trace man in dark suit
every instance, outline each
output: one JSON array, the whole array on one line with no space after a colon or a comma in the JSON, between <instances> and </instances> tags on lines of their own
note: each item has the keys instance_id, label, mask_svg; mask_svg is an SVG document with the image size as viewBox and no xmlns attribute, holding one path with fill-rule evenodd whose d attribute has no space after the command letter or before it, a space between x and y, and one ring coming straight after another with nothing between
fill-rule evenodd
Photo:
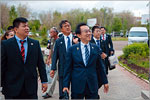
<instances>
[{"instance_id":1,"label":"man in dark suit","mask_svg":"<svg viewBox=\"0 0 150 100\"><path fill-rule=\"evenodd\" d=\"M6 100L7 99L37 99L38 78L37 69L38 68L42 84L42 89L44 93L47 89L47 79L44 61L43 62L43 57L41 51L40 45L38 41L28 38L29 30L28 21L26 18L20 17L18 18L17 18L13 21L13 25L15 32L15 36L12 38L8 40L2 42L1 53L1 71L2 83L1 83L3 88L2 92L4 95Z\"/></svg>"},{"instance_id":2,"label":"man in dark suit","mask_svg":"<svg viewBox=\"0 0 150 100\"><path fill-rule=\"evenodd\" d=\"M92 34L93 32L91 39L91 41L89 42L96 44L100 49L101 58L104 59L108 56L104 53L104 51L103 53L101 48L100 45L100 34L101 36L100 31L100 27L98 26L93 26L92 29Z\"/></svg>"},{"instance_id":3,"label":"man in dark suit","mask_svg":"<svg viewBox=\"0 0 150 100\"><path fill-rule=\"evenodd\" d=\"M101 34L100 41L102 52L104 52L107 56L103 61L105 65L106 69L106 74L108 74L108 69L110 66L110 62L109 64L108 58L109 56L114 54L113 44L111 38L111 36L107 34L106 33L106 28L105 27L101 27L100 30L101 30Z\"/></svg>"},{"instance_id":4,"label":"man in dark suit","mask_svg":"<svg viewBox=\"0 0 150 100\"><path fill-rule=\"evenodd\" d=\"M75 42L77 42L77 37L75 40L72 34L71 33L71 26L69 22L70 21L64 20L63 19L60 23L61 32L63 33L63 36L62 36L56 40L53 54L52 61L52 66L50 74L52 78L53 76L54 78L55 70L57 70L57 61L58 63L58 68L59 84L59 99L62 99L63 97L63 90L62 92L63 86L63 75L64 69L65 65L64 67L66 56L66 52L70 46L71 47L74 43Z\"/></svg>"},{"instance_id":5,"label":"man in dark suit","mask_svg":"<svg viewBox=\"0 0 150 100\"><path fill-rule=\"evenodd\" d=\"M91 39L91 32L88 26L84 23L80 23L77 27L76 29L76 33L79 38L80 38L81 42L69 48L66 58L66 62L64 70L63 91L65 92L66 90L69 94L69 85L71 81L71 98L74 99L98 99L98 89L99 89L98 84L98 80L97 71L95 70L100 70L100 74L99 75L101 78L101 83L104 84L104 92L106 92L107 93L109 88L108 83L108 81L105 73L103 63L102 65L101 57L99 54L100 50L98 46L89 42Z\"/></svg>"}]
</instances>

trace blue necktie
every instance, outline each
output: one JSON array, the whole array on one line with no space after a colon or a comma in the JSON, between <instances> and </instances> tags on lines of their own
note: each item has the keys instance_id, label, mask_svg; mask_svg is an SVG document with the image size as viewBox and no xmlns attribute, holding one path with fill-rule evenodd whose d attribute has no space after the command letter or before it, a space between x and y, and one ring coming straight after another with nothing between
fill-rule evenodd
<instances>
[{"instance_id":1,"label":"blue necktie","mask_svg":"<svg viewBox=\"0 0 150 100\"><path fill-rule=\"evenodd\" d=\"M86 62L85 60L86 64L84 65L87 65L89 57L89 49L88 51L87 45L83 46L85 47L85 58Z\"/></svg>"},{"instance_id":2,"label":"blue necktie","mask_svg":"<svg viewBox=\"0 0 150 100\"><path fill-rule=\"evenodd\" d=\"M68 49L71 45L70 43L70 39L71 38L67 37L68 41L67 42L67 51Z\"/></svg>"},{"instance_id":3,"label":"blue necktie","mask_svg":"<svg viewBox=\"0 0 150 100\"><path fill-rule=\"evenodd\" d=\"M96 40L98 47L100 47L100 40Z\"/></svg>"}]
</instances>

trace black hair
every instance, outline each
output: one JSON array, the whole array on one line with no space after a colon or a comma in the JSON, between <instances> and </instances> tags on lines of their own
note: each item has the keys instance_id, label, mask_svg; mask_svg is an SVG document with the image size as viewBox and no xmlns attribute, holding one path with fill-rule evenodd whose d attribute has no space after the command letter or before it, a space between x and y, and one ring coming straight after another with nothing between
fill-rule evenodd
<instances>
[{"instance_id":1,"label":"black hair","mask_svg":"<svg viewBox=\"0 0 150 100\"><path fill-rule=\"evenodd\" d=\"M77 34L81 34L81 30L80 27L83 26L89 26L85 23L79 23L76 27L75 33Z\"/></svg>"},{"instance_id":2,"label":"black hair","mask_svg":"<svg viewBox=\"0 0 150 100\"><path fill-rule=\"evenodd\" d=\"M104 28L106 32L108 30L106 28L102 26L101 28L100 26L100 29Z\"/></svg>"},{"instance_id":3,"label":"black hair","mask_svg":"<svg viewBox=\"0 0 150 100\"><path fill-rule=\"evenodd\" d=\"M20 24L21 23L25 23L29 21L25 18L23 17L19 17L17 18L13 21L13 25L14 29L16 26L18 28Z\"/></svg>"},{"instance_id":4,"label":"black hair","mask_svg":"<svg viewBox=\"0 0 150 100\"><path fill-rule=\"evenodd\" d=\"M67 22L70 23L68 20L62 20L59 25L61 29L63 27L61 26Z\"/></svg>"},{"instance_id":5,"label":"black hair","mask_svg":"<svg viewBox=\"0 0 150 100\"><path fill-rule=\"evenodd\" d=\"M11 30L15 28L13 26L9 26L7 29L7 30Z\"/></svg>"},{"instance_id":6,"label":"black hair","mask_svg":"<svg viewBox=\"0 0 150 100\"><path fill-rule=\"evenodd\" d=\"M98 28L99 29L101 28L98 26L93 26L92 29L92 34L95 30L96 29Z\"/></svg>"}]
</instances>

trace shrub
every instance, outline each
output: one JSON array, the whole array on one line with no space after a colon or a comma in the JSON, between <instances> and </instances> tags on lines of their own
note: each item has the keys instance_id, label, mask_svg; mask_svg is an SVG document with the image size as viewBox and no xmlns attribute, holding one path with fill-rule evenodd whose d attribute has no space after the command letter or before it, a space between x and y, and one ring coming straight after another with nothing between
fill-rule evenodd
<instances>
[{"instance_id":1,"label":"shrub","mask_svg":"<svg viewBox=\"0 0 150 100\"><path fill-rule=\"evenodd\" d=\"M130 54L133 54L131 53L136 54L137 54L141 56L146 57L149 55L149 49L147 44L143 43L134 43L130 45L129 45L124 48L123 47L124 57L127 58L128 58Z\"/></svg>"}]
</instances>

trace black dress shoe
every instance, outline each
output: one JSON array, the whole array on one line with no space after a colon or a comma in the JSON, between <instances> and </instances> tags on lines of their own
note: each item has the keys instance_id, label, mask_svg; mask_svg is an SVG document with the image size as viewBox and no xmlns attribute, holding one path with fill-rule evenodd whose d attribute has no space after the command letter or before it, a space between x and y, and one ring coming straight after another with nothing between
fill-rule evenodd
<instances>
[{"instance_id":1,"label":"black dress shoe","mask_svg":"<svg viewBox=\"0 0 150 100\"><path fill-rule=\"evenodd\" d=\"M45 98L44 99L52 97L53 96L48 95L48 93L47 93L41 97Z\"/></svg>"}]
</instances>

